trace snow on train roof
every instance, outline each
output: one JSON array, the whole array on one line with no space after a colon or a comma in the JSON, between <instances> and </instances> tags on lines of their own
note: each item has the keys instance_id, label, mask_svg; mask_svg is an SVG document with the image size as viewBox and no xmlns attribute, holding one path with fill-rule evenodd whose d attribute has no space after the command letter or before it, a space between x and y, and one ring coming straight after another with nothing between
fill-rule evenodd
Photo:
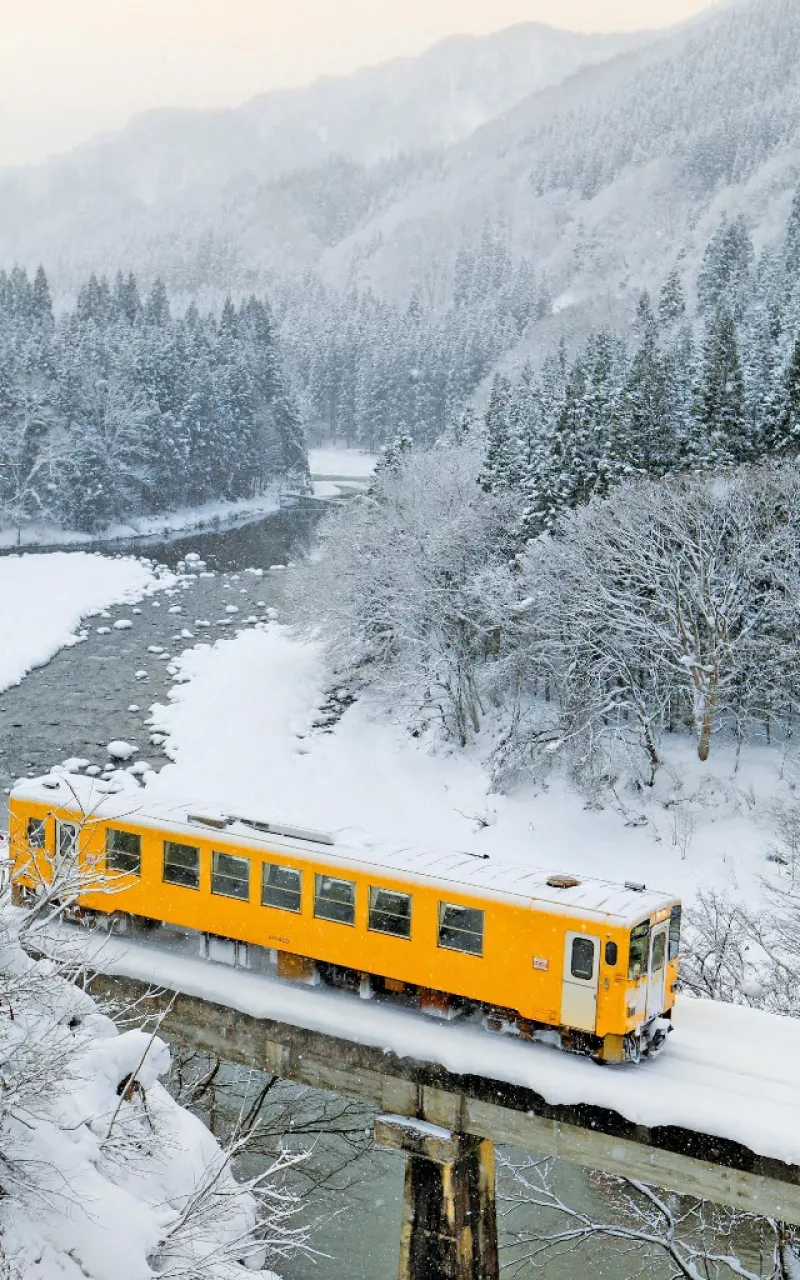
<instances>
[{"instance_id":1,"label":"snow on train roof","mask_svg":"<svg viewBox=\"0 0 800 1280\"><path fill-rule=\"evenodd\" d=\"M676 898L663 892L582 876L569 877L567 867L558 869L529 866L478 853L413 846L394 846L364 839L363 833L307 831L258 814L236 815L208 806L187 804L185 799L161 800L155 805L147 805L147 796L130 775L120 775L111 783L55 770L45 777L21 780L13 789L11 799L68 809L95 820L129 822L157 828L182 829L223 841L232 841L259 850L268 849L298 857L312 854L315 862L330 860L337 865L401 873L414 879L505 898L534 900L547 909L590 913L632 924L669 906ZM568 882L561 888L548 883L554 876L561 876Z\"/></svg>"}]
</instances>

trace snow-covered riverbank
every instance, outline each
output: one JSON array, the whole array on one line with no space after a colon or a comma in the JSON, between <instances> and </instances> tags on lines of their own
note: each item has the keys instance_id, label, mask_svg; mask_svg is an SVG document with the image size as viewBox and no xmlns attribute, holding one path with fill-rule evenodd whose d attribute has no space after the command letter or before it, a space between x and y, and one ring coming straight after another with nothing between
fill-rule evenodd
<instances>
[{"instance_id":1,"label":"snow-covered riverbank","mask_svg":"<svg viewBox=\"0 0 800 1280\"><path fill-rule=\"evenodd\" d=\"M172 578L143 560L131 558L110 558L95 554L58 552L53 554L0 557L0 691L18 683L31 670L48 662L59 649L79 643L81 620L117 604L132 603L167 584Z\"/></svg>"},{"instance_id":2,"label":"snow-covered riverbank","mask_svg":"<svg viewBox=\"0 0 800 1280\"><path fill-rule=\"evenodd\" d=\"M234 501L220 500L149 516L139 516L123 522L114 522L104 529L90 534L72 530L61 529L53 525L31 523L22 528L0 528L0 548L53 547L77 547L107 543L116 543L145 538L166 538L183 533L217 528L222 529L271 514L280 508L280 495L275 489L264 494Z\"/></svg>"},{"instance_id":3,"label":"snow-covered riverbank","mask_svg":"<svg viewBox=\"0 0 800 1280\"><path fill-rule=\"evenodd\" d=\"M145 538L167 538L186 533L230 528L279 511L283 499L290 500L295 494L279 485L253 497L229 501L222 499L148 516L138 516L125 521L115 521L103 530L91 534L57 527L51 524L31 522L23 527L0 528L0 549L51 548L76 548L106 543L116 543ZM375 467L377 456L355 449L335 448L330 446L308 450L313 496L322 499L343 497L362 490Z\"/></svg>"}]
</instances>

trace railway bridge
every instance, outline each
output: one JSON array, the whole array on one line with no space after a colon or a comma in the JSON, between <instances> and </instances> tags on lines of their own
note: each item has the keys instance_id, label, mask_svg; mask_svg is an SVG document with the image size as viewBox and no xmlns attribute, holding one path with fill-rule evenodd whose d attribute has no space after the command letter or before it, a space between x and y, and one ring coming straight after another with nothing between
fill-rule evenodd
<instances>
[{"instance_id":1,"label":"railway bridge","mask_svg":"<svg viewBox=\"0 0 800 1280\"><path fill-rule=\"evenodd\" d=\"M371 1103L379 1110L374 1141L404 1152L407 1158L400 1269L401 1280L498 1280L498 1263L494 1184L495 1142L646 1181L660 1188L703 1198L800 1226L800 1023L751 1010L682 998L676 1012L676 1030L660 1059L637 1066L607 1067L465 1024L438 1022L416 1012L338 992L298 986L261 973L215 964L156 942L109 937L97 950L93 991L138 1000L148 994L167 1038L286 1079Z\"/></svg>"}]
</instances>

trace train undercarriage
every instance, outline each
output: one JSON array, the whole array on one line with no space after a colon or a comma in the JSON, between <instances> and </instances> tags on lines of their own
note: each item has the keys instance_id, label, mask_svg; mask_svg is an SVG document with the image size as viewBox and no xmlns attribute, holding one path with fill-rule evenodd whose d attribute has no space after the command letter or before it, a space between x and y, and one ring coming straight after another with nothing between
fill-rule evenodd
<instances>
[{"instance_id":1,"label":"train undercarriage","mask_svg":"<svg viewBox=\"0 0 800 1280\"><path fill-rule=\"evenodd\" d=\"M387 998L409 1008L416 1008L428 1016L445 1020L481 1022L488 1032L552 1046L565 1052L587 1057L602 1065L637 1063L657 1056L662 1051L672 1026L669 1014L650 1018L632 1033L601 1036L586 1031L529 1019L512 1009L499 1007L448 993L279 950L257 947L233 939L181 929L180 936L192 937L205 960L244 969L263 968L263 957L279 978L311 986L324 986L351 992L362 999ZM119 934L129 933L147 936L174 929L159 920L117 912L108 915L74 906L67 914L73 922Z\"/></svg>"}]
</instances>

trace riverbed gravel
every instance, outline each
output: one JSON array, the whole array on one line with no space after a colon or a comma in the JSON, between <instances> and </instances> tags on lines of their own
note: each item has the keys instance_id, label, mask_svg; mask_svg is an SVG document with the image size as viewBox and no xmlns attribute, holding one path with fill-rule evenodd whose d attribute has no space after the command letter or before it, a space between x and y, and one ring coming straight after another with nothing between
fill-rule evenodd
<instances>
[{"instance_id":1,"label":"riverbed gravel","mask_svg":"<svg viewBox=\"0 0 800 1280\"><path fill-rule=\"evenodd\" d=\"M161 735L152 735L148 722L150 705L167 700L178 671L173 661L195 642L207 644L253 626L270 625L266 607L274 605L274 573L268 571L182 575L174 587L142 602L139 613L128 604L107 610L108 624L97 627L95 618L84 620L81 643L60 651L47 665L31 672L20 684L0 694L0 787L5 795L17 777L38 775L67 760L84 759L93 771L109 765L108 743L122 741L137 744L136 762L146 761L156 770L166 762Z\"/></svg>"}]
</instances>

